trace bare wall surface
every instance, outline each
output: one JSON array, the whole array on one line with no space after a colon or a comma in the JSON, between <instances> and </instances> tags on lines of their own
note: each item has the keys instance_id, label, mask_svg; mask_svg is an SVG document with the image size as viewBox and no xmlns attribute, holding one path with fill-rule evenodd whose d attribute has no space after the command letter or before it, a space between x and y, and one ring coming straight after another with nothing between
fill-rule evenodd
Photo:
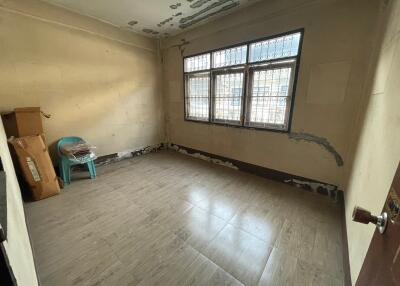
<instances>
[{"instance_id":1,"label":"bare wall surface","mask_svg":"<svg viewBox=\"0 0 400 286\"><path fill-rule=\"evenodd\" d=\"M350 135L353 131L350 123L354 120L366 74L368 58L372 47L370 32L374 26L379 9L379 1L345 0L287 0L285 1L265 1L175 37L162 41L163 71L163 81L167 126L167 140L173 143L234 159L343 187L344 167L347 163ZM304 27L305 31L294 109L291 135L266 131L258 131L189 122L184 121L182 57L246 41L294 30Z\"/></svg>"},{"instance_id":2,"label":"bare wall surface","mask_svg":"<svg viewBox=\"0 0 400 286\"><path fill-rule=\"evenodd\" d=\"M10 265L18 285L26 285L33 286L38 284L34 263L31 246L26 225L24 212L20 190L9 151L6 137L2 122L0 121L0 156L6 175L7 201L7 240L4 244L6 250Z\"/></svg>"},{"instance_id":3,"label":"bare wall surface","mask_svg":"<svg viewBox=\"0 0 400 286\"><path fill-rule=\"evenodd\" d=\"M161 88L161 69L157 42L134 33L120 30L112 26L36 0L0 0L0 89L0 111L9 111L16 107L33 106L40 106L44 112L52 114L51 119L44 119L45 134L49 144L64 136L80 136L96 146L98 155L104 155L157 144L163 141L164 123Z\"/></svg>"},{"instance_id":4,"label":"bare wall surface","mask_svg":"<svg viewBox=\"0 0 400 286\"><path fill-rule=\"evenodd\" d=\"M348 173L348 182L345 193L346 219L352 282L355 284L375 229L374 225L365 225L352 222L352 212L355 205L363 207L377 215L381 212L400 158L400 81L400 0L392 0L390 1L382 1L380 21L376 37L377 44L371 64L369 75L367 81L370 85L366 86L361 104L363 107L354 129L362 131L354 136L351 154L354 159L353 164Z\"/></svg>"}]
</instances>

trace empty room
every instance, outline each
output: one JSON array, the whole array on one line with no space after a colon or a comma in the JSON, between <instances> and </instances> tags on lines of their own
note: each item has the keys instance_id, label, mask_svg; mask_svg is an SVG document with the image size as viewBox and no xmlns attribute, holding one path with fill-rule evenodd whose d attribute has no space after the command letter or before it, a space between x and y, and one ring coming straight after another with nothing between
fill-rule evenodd
<instances>
[{"instance_id":1,"label":"empty room","mask_svg":"<svg viewBox=\"0 0 400 286\"><path fill-rule=\"evenodd\" d=\"M235 286L365 286L400 285L400 0L4 0L0 1L0 286L27 286L132 286L230 285Z\"/></svg>"}]
</instances>

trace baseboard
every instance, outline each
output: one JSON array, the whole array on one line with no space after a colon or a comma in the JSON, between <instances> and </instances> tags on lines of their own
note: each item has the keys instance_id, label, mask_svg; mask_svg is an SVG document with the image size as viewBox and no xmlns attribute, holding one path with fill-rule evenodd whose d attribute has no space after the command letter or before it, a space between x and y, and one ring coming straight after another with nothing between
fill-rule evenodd
<instances>
[{"instance_id":1,"label":"baseboard","mask_svg":"<svg viewBox=\"0 0 400 286\"><path fill-rule=\"evenodd\" d=\"M107 155L98 157L95 161L96 166L101 166L127 159L166 149L170 149L194 157L214 163L263 177L269 179L285 183L307 191L330 197L336 201L342 192L338 187L334 185L303 177L268 168L221 156L172 143L159 143L161 144L152 145L145 147Z\"/></svg>"},{"instance_id":2,"label":"baseboard","mask_svg":"<svg viewBox=\"0 0 400 286\"><path fill-rule=\"evenodd\" d=\"M256 165L233 159L202 151L172 143L167 144L168 148L187 155L228 167L253 174L272 180L288 184L310 192L314 192L331 198L336 201L338 201L338 197L342 195L342 191L338 189L338 187L334 185L303 177L286 173L284 172Z\"/></svg>"}]
</instances>

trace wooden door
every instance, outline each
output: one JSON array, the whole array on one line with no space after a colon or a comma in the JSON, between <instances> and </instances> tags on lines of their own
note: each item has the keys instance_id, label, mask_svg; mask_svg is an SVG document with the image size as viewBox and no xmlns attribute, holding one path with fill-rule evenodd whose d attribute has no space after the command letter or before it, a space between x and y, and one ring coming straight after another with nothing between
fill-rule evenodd
<instances>
[{"instance_id":1,"label":"wooden door","mask_svg":"<svg viewBox=\"0 0 400 286\"><path fill-rule=\"evenodd\" d=\"M386 212L388 216L386 231L382 234L376 229L372 239L365 259L360 273L356 283L357 286L371 285L384 286L389 286L393 285L400 286L400 165L399 165L395 175L384 206L382 212Z\"/></svg>"}]
</instances>

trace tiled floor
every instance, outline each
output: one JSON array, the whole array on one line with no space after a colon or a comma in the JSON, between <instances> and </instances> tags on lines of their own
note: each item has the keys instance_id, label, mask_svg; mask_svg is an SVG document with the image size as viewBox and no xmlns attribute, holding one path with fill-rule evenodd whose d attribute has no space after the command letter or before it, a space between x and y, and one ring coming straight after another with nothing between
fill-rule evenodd
<instances>
[{"instance_id":1,"label":"tiled floor","mask_svg":"<svg viewBox=\"0 0 400 286\"><path fill-rule=\"evenodd\" d=\"M182 155L172 151L162 151L98 168L98 179L77 178L57 196L41 201L26 204L26 212L31 232L40 279L44 286L83 285L343 285L340 205L324 197L310 193L282 184Z\"/></svg>"}]
</instances>

